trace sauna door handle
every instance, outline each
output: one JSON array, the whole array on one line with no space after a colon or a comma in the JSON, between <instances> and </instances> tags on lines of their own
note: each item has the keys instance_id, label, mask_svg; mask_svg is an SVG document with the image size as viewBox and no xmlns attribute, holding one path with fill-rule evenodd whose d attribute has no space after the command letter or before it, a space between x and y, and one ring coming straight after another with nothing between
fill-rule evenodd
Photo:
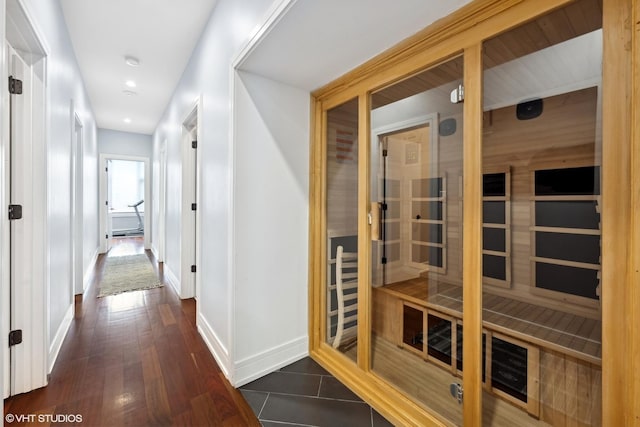
<instances>
[{"instance_id":1,"label":"sauna door handle","mask_svg":"<svg viewBox=\"0 0 640 427\"><path fill-rule=\"evenodd\" d=\"M378 202L371 202L371 209L369 215L369 223L371 226L371 239L375 241L381 240L381 231L383 226L382 221L382 217L381 213L382 209L382 204Z\"/></svg>"}]
</instances>

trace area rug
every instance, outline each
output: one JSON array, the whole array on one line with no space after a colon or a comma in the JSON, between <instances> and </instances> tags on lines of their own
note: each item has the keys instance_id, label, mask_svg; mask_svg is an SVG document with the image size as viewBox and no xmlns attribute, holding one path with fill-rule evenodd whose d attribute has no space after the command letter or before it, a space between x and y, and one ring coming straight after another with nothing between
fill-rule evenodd
<instances>
[{"instance_id":1,"label":"area rug","mask_svg":"<svg viewBox=\"0 0 640 427\"><path fill-rule=\"evenodd\" d=\"M141 254L139 255L134 255L114 257L107 257L102 280L100 281L98 297L102 297L127 292L155 288L163 286L155 272L147 255Z\"/></svg>"}]
</instances>

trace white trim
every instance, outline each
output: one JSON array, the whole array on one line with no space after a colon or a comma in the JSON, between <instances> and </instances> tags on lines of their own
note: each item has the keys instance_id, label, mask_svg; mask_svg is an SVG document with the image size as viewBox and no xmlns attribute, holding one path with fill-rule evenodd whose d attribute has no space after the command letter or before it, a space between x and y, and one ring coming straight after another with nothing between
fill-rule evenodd
<instances>
[{"instance_id":1,"label":"white trim","mask_svg":"<svg viewBox=\"0 0 640 427\"><path fill-rule=\"evenodd\" d=\"M230 355L227 349L209 324L204 316L198 313L197 318L197 329L205 343L211 353L227 379L233 384L233 371L230 369L231 365Z\"/></svg>"},{"instance_id":2,"label":"white trim","mask_svg":"<svg viewBox=\"0 0 640 427\"><path fill-rule=\"evenodd\" d=\"M237 125L236 96L236 80L240 78L238 71L232 67L229 74L230 82L230 121L229 132L228 171L228 181L229 183L227 205L229 210L228 216L227 239L227 264L228 280L227 284L228 294L227 304L228 308L227 329L228 344L231 351L230 358L234 361L235 351L235 314L236 310L235 301L236 262L235 249L235 237L236 233L235 208L236 166L235 164L236 152L235 130Z\"/></svg>"},{"instance_id":3,"label":"white trim","mask_svg":"<svg viewBox=\"0 0 640 427\"><path fill-rule=\"evenodd\" d=\"M180 282L176 276L167 263L163 263L163 273L165 281L167 282L180 298Z\"/></svg>"},{"instance_id":4,"label":"white trim","mask_svg":"<svg viewBox=\"0 0 640 427\"><path fill-rule=\"evenodd\" d=\"M105 174L106 160L125 160L140 161L144 162L145 168L145 194L144 199L147 207L151 204L151 158L142 156L132 156L108 153L100 153L99 158L99 195L98 199L99 217L99 227L100 231L99 236L99 247L100 253L104 253L108 250L105 236L107 233L107 223L105 203L107 196L107 184ZM151 235L151 215L144 215L143 219L144 227L144 250L150 249Z\"/></svg>"},{"instance_id":5,"label":"white trim","mask_svg":"<svg viewBox=\"0 0 640 427\"><path fill-rule=\"evenodd\" d=\"M64 316L60 326L57 331L52 341L49 349L48 360L48 368L47 373L51 373L60 351L65 338L71 326L72 321L74 316L74 310L75 304L71 304L68 309Z\"/></svg>"},{"instance_id":6,"label":"white trim","mask_svg":"<svg viewBox=\"0 0 640 427\"><path fill-rule=\"evenodd\" d=\"M239 387L301 359L308 356L309 341L307 336L303 336L272 348L237 362L235 366L232 386Z\"/></svg>"},{"instance_id":7,"label":"white trim","mask_svg":"<svg viewBox=\"0 0 640 427\"><path fill-rule=\"evenodd\" d=\"M273 3L272 5L265 15L265 18L262 25L258 26L254 33L232 61L231 64L233 69L237 69L241 68L243 63L258 46L267 35L276 27L278 23L294 5L298 0L281 0Z\"/></svg>"},{"instance_id":8,"label":"white trim","mask_svg":"<svg viewBox=\"0 0 640 427\"><path fill-rule=\"evenodd\" d=\"M95 248L92 257L91 261L90 261L86 270L83 276L83 283L85 294L89 289L92 283L93 275L95 267L99 253L99 248Z\"/></svg>"}]
</instances>

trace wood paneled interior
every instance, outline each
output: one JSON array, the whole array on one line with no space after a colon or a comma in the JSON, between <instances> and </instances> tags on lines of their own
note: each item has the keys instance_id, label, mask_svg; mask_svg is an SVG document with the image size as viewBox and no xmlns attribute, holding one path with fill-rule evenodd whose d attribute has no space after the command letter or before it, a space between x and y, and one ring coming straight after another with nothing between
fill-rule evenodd
<instances>
[{"instance_id":1,"label":"wood paneled interior","mask_svg":"<svg viewBox=\"0 0 640 427\"><path fill-rule=\"evenodd\" d=\"M602 377L600 365L601 346L600 342L601 326L597 321L484 293L483 324L487 331L502 339L512 338L528 343L540 354L529 362L540 370L529 374L532 389L530 399L539 396L540 404L529 402L529 410L539 415L540 419L555 426L584 425L600 426ZM433 313L444 313L461 320L462 298L460 286L441 284L429 286L426 279L415 279L373 289L373 324L374 342L395 344L399 349L402 345L401 314L404 300L417 307L423 307ZM377 365L373 363L374 372L406 391L412 390L412 386L407 386L410 375L406 378L388 365ZM429 377L421 379L433 388L433 384L444 384L439 378L443 375L429 369ZM408 358L407 362L412 369L420 370L423 363L421 359ZM389 350L386 346L372 348L373 360L386 357L376 352ZM498 391L500 397L514 403L518 403L512 397ZM422 391L410 395L419 401ZM483 411L487 411L490 400L485 400ZM430 400L424 404L432 405L434 401ZM446 400L437 404L447 404ZM414 355L420 352L410 351ZM449 368L442 372L451 372ZM503 425L498 423L489 425Z\"/></svg>"},{"instance_id":2,"label":"wood paneled interior","mask_svg":"<svg viewBox=\"0 0 640 427\"><path fill-rule=\"evenodd\" d=\"M334 235L357 235L358 195L358 103L355 99L331 110L327 114L327 169L326 173L327 179L326 185L327 197L326 203L327 219L327 230ZM340 140L351 140L352 144L341 143Z\"/></svg>"}]
</instances>

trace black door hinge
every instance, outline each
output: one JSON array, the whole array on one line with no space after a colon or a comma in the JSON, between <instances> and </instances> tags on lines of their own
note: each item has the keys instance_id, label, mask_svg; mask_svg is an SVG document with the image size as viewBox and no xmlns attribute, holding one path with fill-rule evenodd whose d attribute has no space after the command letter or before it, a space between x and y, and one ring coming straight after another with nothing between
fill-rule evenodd
<instances>
[{"instance_id":1,"label":"black door hinge","mask_svg":"<svg viewBox=\"0 0 640 427\"><path fill-rule=\"evenodd\" d=\"M192 143L192 148L195 149L197 148L197 140L193 140Z\"/></svg>"},{"instance_id":2,"label":"black door hinge","mask_svg":"<svg viewBox=\"0 0 640 427\"><path fill-rule=\"evenodd\" d=\"M9 79L9 90L10 94L18 94L18 95L23 93L22 81L18 79L16 79L12 76L10 76Z\"/></svg>"},{"instance_id":3,"label":"black door hinge","mask_svg":"<svg viewBox=\"0 0 640 427\"><path fill-rule=\"evenodd\" d=\"M105 239L108 239L109 238L108 234L105 234Z\"/></svg>"},{"instance_id":4,"label":"black door hinge","mask_svg":"<svg viewBox=\"0 0 640 427\"><path fill-rule=\"evenodd\" d=\"M196 203L192 203L191 205L191 209L192 211L196 211L197 209L197 205Z\"/></svg>"},{"instance_id":5,"label":"black door hinge","mask_svg":"<svg viewBox=\"0 0 640 427\"><path fill-rule=\"evenodd\" d=\"M388 210L388 206L387 203L382 203L381 206L382 211L386 211Z\"/></svg>"},{"instance_id":6,"label":"black door hinge","mask_svg":"<svg viewBox=\"0 0 640 427\"><path fill-rule=\"evenodd\" d=\"M382 257L381 260L381 264L387 264L387 259L386 257Z\"/></svg>"},{"instance_id":7,"label":"black door hinge","mask_svg":"<svg viewBox=\"0 0 640 427\"><path fill-rule=\"evenodd\" d=\"M14 330L9 333L9 346L13 346L22 343L22 330Z\"/></svg>"},{"instance_id":8,"label":"black door hinge","mask_svg":"<svg viewBox=\"0 0 640 427\"><path fill-rule=\"evenodd\" d=\"M20 205L15 205L11 204L13 205L9 205L8 213L9 219L10 220L15 220L22 219L22 206Z\"/></svg>"},{"instance_id":9,"label":"black door hinge","mask_svg":"<svg viewBox=\"0 0 640 427\"><path fill-rule=\"evenodd\" d=\"M191 271L192 273L196 273L196 265L191 265Z\"/></svg>"},{"instance_id":10,"label":"black door hinge","mask_svg":"<svg viewBox=\"0 0 640 427\"><path fill-rule=\"evenodd\" d=\"M382 153L383 157L387 157L388 155L388 151L387 149L383 149Z\"/></svg>"}]
</instances>

